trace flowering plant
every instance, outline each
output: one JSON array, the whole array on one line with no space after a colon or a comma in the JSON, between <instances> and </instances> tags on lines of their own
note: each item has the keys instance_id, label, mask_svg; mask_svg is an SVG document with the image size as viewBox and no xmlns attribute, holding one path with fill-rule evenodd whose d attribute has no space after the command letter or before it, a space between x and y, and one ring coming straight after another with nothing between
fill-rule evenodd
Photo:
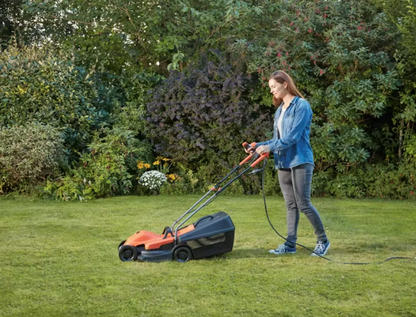
<instances>
[{"instance_id":1,"label":"flowering plant","mask_svg":"<svg viewBox=\"0 0 416 317\"><path fill-rule=\"evenodd\" d=\"M180 175L174 174L167 174L166 177L167 177L167 181L170 183L175 183L183 179L181 178L183 177L178 176Z\"/></svg>"},{"instance_id":2,"label":"flowering plant","mask_svg":"<svg viewBox=\"0 0 416 317\"><path fill-rule=\"evenodd\" d=\"M167 181L166 175L158 171L152 170L144 173L143 174L139 179L138 183L143 186L153 191L158 191L163 184L163 183Z\"/></svg>"},{"instance_id":3,"label":"flowering plant","mask_svg":"<svg viewBox=\"0 0 416 317\"><path fill-rule=\"evenodd\" d=\"M156 168L156 169L162 173L167 174L172 164L173 163L169 163L170 159L159 156L160 157L157 157L155 162L153 162L153 164Z\"/></svg>"},{"instance_id":4,"label":"flowering plant","mask_svg":"<svg viewBox=\"0 0 416 317\"><path fill-rule=\"evenodd\" d=\"M158 171L164 174L168 174L169 169L172 165L172 163L169 163L170 159L159 156L156 159L152 164L146 163L142 161L137 161L137 167L140 171L144 169L147 170L151 168L152 166Z\"/></svg>"},{"instance_id":5,"label":"flowering plant","mask_svg":"<svg viewBox=\"0 0 416 317\"><path fill-rule=\"evenodd\" d=\"M142 161L137 161L137 167L139 170L144 169L142 168L148 169L150 168L150 164L146 163Z\"/></svg>"}]
</instances>

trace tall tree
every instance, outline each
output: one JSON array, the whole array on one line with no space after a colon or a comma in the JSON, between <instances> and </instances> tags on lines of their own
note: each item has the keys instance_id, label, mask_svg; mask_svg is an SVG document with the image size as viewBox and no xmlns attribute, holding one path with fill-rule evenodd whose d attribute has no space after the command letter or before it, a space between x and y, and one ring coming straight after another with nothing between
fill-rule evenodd
<instances>
[{"instance_id":1,"label":"tall tree","mask_svg":"<svg viewBox=\"0 0 416 317\"><path fill-rule=\"evenodd\" d=\"M142 1L122 0L96 0L93 4L89 1L71 0L58 2L50 0L32 0L28 8L31 12L35 12L46 25L55 25L54 29L50 29L59 40L65 40L66 36L62 37L62 31L69 30L72 36L68 38L67 45L71 45L82 62L116 71L129 68L155 69L166 74L168 69L182 69L185 65L202 51L206 51L211 48L222 49L232 40L237 40L241 34L258 30L262 23L255 27L251 24L245 23L246 17L257 15L257 22L261 21L262 8L247 2L236 0L218 0L213 2L197 0ZM269 2L265 0L262 4Z\"/></svg>"}]
</instances>

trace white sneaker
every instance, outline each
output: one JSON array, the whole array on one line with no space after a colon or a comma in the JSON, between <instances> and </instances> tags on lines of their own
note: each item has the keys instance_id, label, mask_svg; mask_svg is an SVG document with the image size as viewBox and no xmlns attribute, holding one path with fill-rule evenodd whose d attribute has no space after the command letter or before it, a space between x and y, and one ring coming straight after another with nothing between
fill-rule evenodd
<instances>
[{"instance_id":1,"label":"white sneaker","mask_svg":"<svg viewBox=\"0 0 416 317\"><path fill-rule=\"evenodd\" d=\"M284 244L280 245L279 245L277 249L273 250L270 250L269 253L277 255L286 254L292 254L296 253L296 248L293 248L288 246Z\"/></svg>"},{"instance_id":2,"label":"white sneaker","mask_svg":"<svg viewBox=\"0 0 416 317\"><path fill-rule=\"evenodd\" d=\"M324 256L327 252L330 247L330 244L328 240L327 241L327 242L318 241L314 250L314 253L310 254L313 256Z\"/></svg>"}]
</instances>

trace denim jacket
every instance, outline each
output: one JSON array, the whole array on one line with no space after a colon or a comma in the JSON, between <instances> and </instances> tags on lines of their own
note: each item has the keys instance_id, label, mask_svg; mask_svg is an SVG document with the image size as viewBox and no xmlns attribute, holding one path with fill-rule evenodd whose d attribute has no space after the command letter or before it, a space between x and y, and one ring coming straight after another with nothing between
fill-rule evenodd
<instances>
[{"instance_id":1,"label":"denim jacket","mask_svg":"<svg viewBox=\"0 0 416 317\"><path fill-rule=\"evenodd\" d=\"M313 158L313 154L309 139L312 117L312 111L308 101L296 96L285 111L282 121L282 125L283 137L280 137L277 127L278 120L282 111L282 105L277 109L274 117L273 138L267 141L257 143L257 146L264 145L268 145L270 148L270 152L274 154L275 166L277 169L282 168L291 168L305 163L314 164Z\"/></svg>"}]
</instances>

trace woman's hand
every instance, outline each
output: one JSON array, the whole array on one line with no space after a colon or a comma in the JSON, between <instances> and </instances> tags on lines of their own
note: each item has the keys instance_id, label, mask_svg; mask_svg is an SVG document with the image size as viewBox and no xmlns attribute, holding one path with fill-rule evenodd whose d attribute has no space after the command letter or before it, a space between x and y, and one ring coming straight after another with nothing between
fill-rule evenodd
<instances>
[{"instance_id":1,"label":"woman's hand","mask_svg":"<svg viewBox=\"0 0 416 317\"><path fill-rule=\"evenodd\" d=\"M269 153L270 151L270 147L267 145L261 145L263 146L259 146L256 150L256 153L260 154L260 155L265 153Z\"/></svg>"},{"instance_id":2,"label":"woman's hand","mask_svg":"<svg viewBox=\"0 0 416 317\"><path fill-rule=\"evenodd\" d=\"M256 148L256 143L253 143L249 145L247 143L247 146L244 146L244 149L247 154L250 154L254 152Z\"/></svg>"},{"instance_id":3,"label":"woman's hand","mask_svg":"<svg viewBox=\"0 0 416 317\"><path fill-rule=\"evenodd\" d=\"M252 154L250 153L254 151L253 150L251 147L245 147L244 149L247 154Z\"/></svg>"}]
</instances>

